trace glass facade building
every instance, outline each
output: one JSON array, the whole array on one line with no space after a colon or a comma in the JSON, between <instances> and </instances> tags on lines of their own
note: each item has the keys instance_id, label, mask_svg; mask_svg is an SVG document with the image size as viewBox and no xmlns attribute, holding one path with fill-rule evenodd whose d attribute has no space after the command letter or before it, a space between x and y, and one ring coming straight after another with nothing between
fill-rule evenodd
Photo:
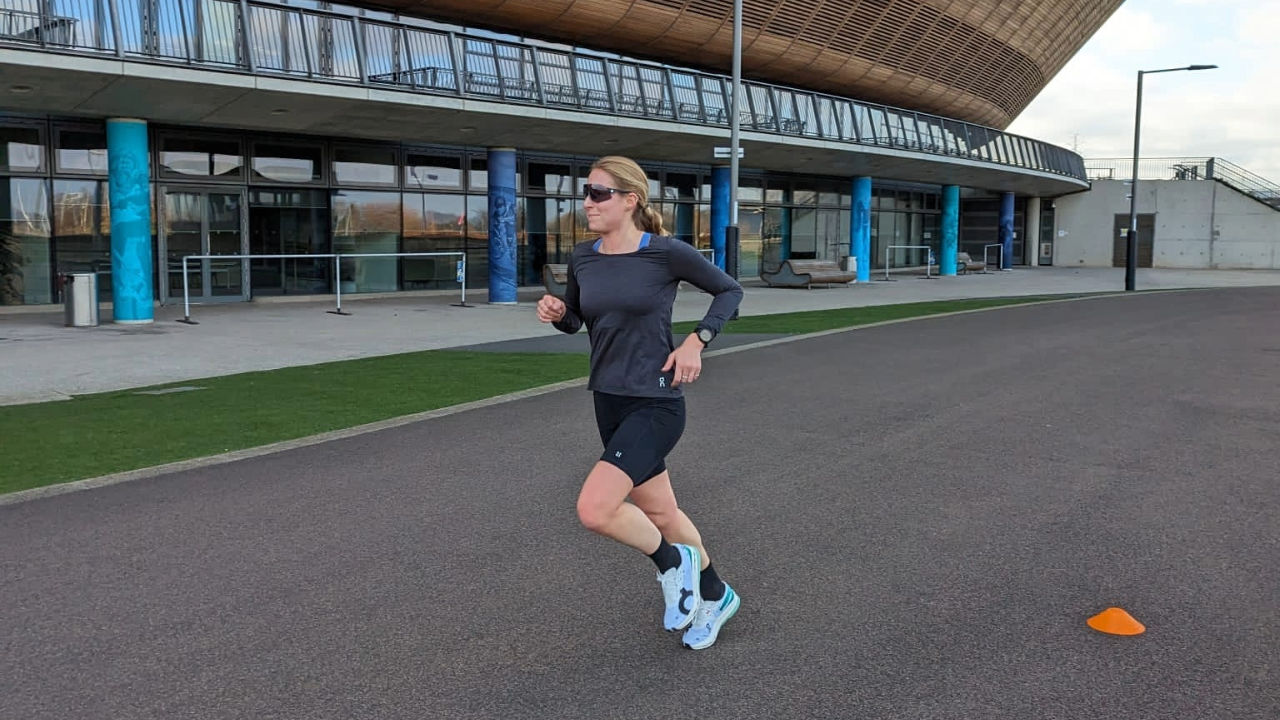
<instances>
[{"instance_id":1,"label":"glass facade building","mask_svg":"<svg viewBox=\"0 0 1280 720\"><path fill-rule=\"evenodd\" d=\"M488 282L488 202L487 149L349 141L343 139L200 129L155 125L148 127L155 299L163 303L182 302L184 255L295 255L299 258L189 261L185 281L194 301L244 300L254 296L332 294L337 281L345 294L456 288L455 261L465 254L468 288L485 288ZM0 118L0 305L60 303L64 273L97 271L101 301L111 300L111 221L105 122L10 116ZM842 260L850 254L852 180L744 171L740 181L741 278L747 281L789 257ZM519 285L540 285L543 264L565 262L574 243L590 238L579 194L594 158L534 153L517 154L517 268ZM882 267L889 244L940 247L940 186L875 181L871 209L872 265ZM668 233L700 248L711 248L711 165L649 164L637 157L649 175L651 202L661 211ZM965 199L961 248L977 258L999 231L989 220L995 200ZM346 258L337 266L327 253L457 253L442 257ZM923 250L894 250L894 267L924 263ZM1021 262L1021 238L1015 244L1015 262Z\"/></svg>"}]
</instances>

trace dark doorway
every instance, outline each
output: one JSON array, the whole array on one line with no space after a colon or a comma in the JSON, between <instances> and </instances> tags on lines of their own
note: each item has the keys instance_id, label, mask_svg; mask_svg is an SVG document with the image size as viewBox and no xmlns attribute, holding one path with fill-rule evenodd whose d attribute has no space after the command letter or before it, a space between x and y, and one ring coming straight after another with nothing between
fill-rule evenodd
<instances>
[{"instance_id":1,"label":"dark doorway","mask_svg":"<svg viewBox=\"0 0 1280 720\"><path fill-rule=\"evenodd\" d=\"M974 261L986 261L993 267L998 267L1002 250L997 246L1001 243L1000 230L1001 197L964 197L961 204L958 250L969 254ZM1013 244L1010 265L1022 265L1026 263L1026 247L1036 251L1034 240L1031 246L1027 246L1025 229L1026 223L1025 213L1027 197L1016 197L1014 207Z\"/></svg>"},{"instance_id":2,"label":"dark doorway","mask_svg":"<svg viewBox=\"0 0 1280 720\"><path fill-rule=\"evenodd\" d=\"M309 255L331 253L327 196L323 190L301 189L255 189L250 191L249 223L250 227L250 253L256 255ZM329 258L304 258L294 259L251 259L250 266L252 293L259 296L303 294L323 294L332 292L333 261Z\"/></svg>"},{"instance_id":3,"label":"dark doorway","mask_svg":"<svg viewBox=\"0 0 1280 720\"><path fill-rule=\"evenodd\" d=\"M1053 264L1055 233L1055 210L1052 199L1043 201L1041 216L1039 247L1039 265L1044 266L1049 266Z\"/></svg>"},{"instance_id":4,"label":"dark doorway","mask_svg":"<svg viewBox=\"0 0 1280 720\"><path fill-rule=\"evenodd\" d=\"M1137 267L1144 268L1151 268L1153 264L1154 230L1154 214L1138 214L1138 225ZM1113 267L1121 268L1126 267L1128 237L1128 231L1130 224L1130 216L1126 214L1116 214L1113 232Z\"/></svg>"}]
</instances>

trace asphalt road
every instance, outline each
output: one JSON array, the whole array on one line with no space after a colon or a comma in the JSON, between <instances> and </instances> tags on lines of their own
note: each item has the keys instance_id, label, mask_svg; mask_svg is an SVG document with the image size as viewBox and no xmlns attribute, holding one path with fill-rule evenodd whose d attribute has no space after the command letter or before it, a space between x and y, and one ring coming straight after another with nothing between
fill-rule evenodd
<instances>
[{"instance_id":1,"label":"asphalt road","mask_svg":"<svg viewBox=\"0 0 1280 720\"><path fill-rule=\"evenodd\" d=\"M682 504L700 526L720 573L743 595L743 608L710 651L690 652L660 629L660 594L649 560L577 527L575 491L599 450L586 391L573 390L228 465L0 508L0 715L7 719L291 718L628 718L1264 719L1280 717L1280 289L1155 294L1018 308L880 327L712 358L690 397L690 427L670 462ZM1090 630L1087 617L1114 604L1148 626L1144 635L1123 638Z\"/></svg>"}]
</instances>

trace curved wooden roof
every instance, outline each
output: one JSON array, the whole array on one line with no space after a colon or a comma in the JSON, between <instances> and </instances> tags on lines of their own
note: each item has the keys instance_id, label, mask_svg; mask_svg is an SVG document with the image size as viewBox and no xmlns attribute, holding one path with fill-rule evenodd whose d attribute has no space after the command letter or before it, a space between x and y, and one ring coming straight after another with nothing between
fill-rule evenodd
<instances>
[{"instance_id":1,"label":"curved wooden roof","mask_svg":"<svg viewBox=\"0 0 1280 720\"><path fill-rule=\"evenodd\" d=\"M761 0L743 0L744 77L927 112L1004 129L1121 4L1123 0ZM731 71L733 0L356 0L364 4L419 17L444 20L727 74Z\"/></svg>"}]
</instances>

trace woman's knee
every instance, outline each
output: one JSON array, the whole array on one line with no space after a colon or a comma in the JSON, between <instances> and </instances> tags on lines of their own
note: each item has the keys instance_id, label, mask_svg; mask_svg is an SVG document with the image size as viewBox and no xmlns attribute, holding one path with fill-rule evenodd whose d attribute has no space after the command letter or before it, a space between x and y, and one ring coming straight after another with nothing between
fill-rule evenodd
<instances>
[{"instance_id":1,"label":"woman's knee","mask_svg":"<svg viewBox=\"0 0 1280 720\"><path fill-rule=\"evenodd\" d=\"M577 505L577 515L582 525L587 529L595 532L599 532L606 528L617 511L617 507L607 503L603 503L584 494L579 497Z\"/></svg>"},{"instance_id":2,"label":"woman's knee","mask_svg":"<svg viewBox=\"0 0 1280 720\"><path fill-rule=\"evenodd\" d=\"M578 498L577 505L577 514L583 526L593 531L600 532L608 526L616 515L621 505L625 500L627 491L631 486L630 480L618 469L600 462L587 479Z\"/></svg>"}]
</instances>

